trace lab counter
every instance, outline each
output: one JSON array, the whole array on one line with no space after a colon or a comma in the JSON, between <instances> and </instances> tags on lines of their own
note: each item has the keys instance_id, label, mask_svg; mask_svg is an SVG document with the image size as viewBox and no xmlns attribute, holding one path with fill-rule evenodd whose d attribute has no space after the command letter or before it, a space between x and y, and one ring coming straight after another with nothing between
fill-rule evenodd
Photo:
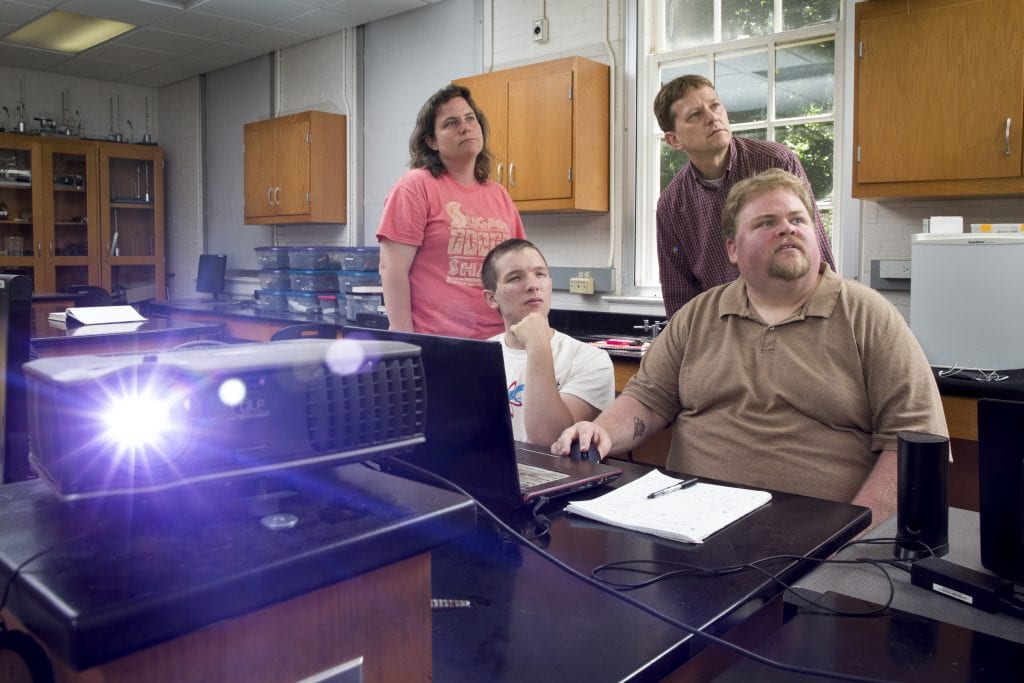
<instances>
[{"instance_id":1,"label":"lab counter","mask_svg":"<svg viewBox=\"0 0 1024 683\"><path fill-rule=\"evenodd\" d=\"M364 681L430 680L430 550L476 528L475 505L466 497L354 464L307 474L297 472L266 491L234 483L135 499L113 498L90 505L60 502L42 479L0 486L0 583L10 587L3 616L8 625L22 625L46 645L59 681L300 680L361 656Z\"/></svg>"}]
</instances>

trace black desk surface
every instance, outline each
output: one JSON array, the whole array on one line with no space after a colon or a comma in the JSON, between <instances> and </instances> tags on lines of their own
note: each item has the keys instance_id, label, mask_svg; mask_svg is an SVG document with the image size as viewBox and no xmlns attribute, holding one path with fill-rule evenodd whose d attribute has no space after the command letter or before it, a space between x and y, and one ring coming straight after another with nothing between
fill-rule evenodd
<instances>
[{"instance_id":1,"label":"black desk surface","mask_svg":"<svg viewBox=\"0 0 1024 683\"><path fill-rule=\"evenodd\" d=\"M191 338L198 336L221 337L223 326L218 323L192 322L155 318L136 324L110 324L71 326L58 322L37 320L33 317L31 321L30 337L33 345L39 350L76 344L80 341L91 340L95 342L100 339L113 340L120 338L158 337L172 339L176 337Z\"/></svg>"},{"instance_id":2,"label":"black desk surface","mask_svg":"<svg viewBox=\"0 0 1024 683\"><path fill-rule=\"evenodd\" d=\"M878 617L838 616L792 605L785 625L755 648L758 654L786 663L880 680L919 683L944 682L1001 683L1020 679L1024 666L1024 645L898 610L890 610ZM794 680L794 674L744 658L715 679L714 683L781 683ZM850 612L862 612L878 608L877 604L830 592L813 598L828 608ZM818 681L835 680L823 677L800 676L799 681Z\"/></svg>"},{"instance_id":3,"label":"black desk surface","mask_svg":"<svg viewBox=\"0 0 1024 683\"><path fill-rule=\"evenodd\" d=\"M1024 621L1002 613L992 614L912 584L908 572L890 568L887 572L894 585L893 607L915 614L1018 642L1024 645ZM829 565L819 567L798 582L799 586L821 593L830 591L880 604L886 602L890 595L890 584L884 575L872 565ZM975 571L991 574L980 562L980 521L978 512L951 508L948 517L949 553L941 559ZM866 558L884 560L893 559L892 544L855 545L838 556L843 559ZM890 517L865 534L864 539L891 539L897 534L896 517Z\"/></svg>"},{"instance_id":4,"label":"black desk surface","mask_svg":"<svg viewBox=\"0 0 1024 683\"><path fill-rule=\"evenodd\" d=\"M291 488L302 493L281 499L279 512L295 514L299 521L293 528L273 530L261 524L261 517L219 505L229 498L225 491L206 491L188 500L179 496L129 508L122 500L98 509L60 503L41 480L0 486L0 585L7 581L13 569L28 561L13 581L6 607L71 666L85 668L192 631L225 618L240 615L423 552L474 529L476 511L471 499L354 464L295 479Z\"/></svg>"},{"instance_id":5,"label":"black desk surface","mask_svg":"<svg viewBox=\"0 0 1024 683\"><path fill-rule=\"evenodd\" d=\"M932 370L941 393L945 395L955 395L979 398L994 398L1019 401L1024 400L1024 369L1002 370L996 372L995 376L1004 378L998 381L981 381L986 376L976 369L967 368L951 374L948 368L933 368Z\"/></svg>"},{"instance_id":6,"label":"black desk surface","mask_svg":"<svg viewBox=\"0 0 1024 683\"><path fill-rule=\"evenodd\" d=\"M462 538L433 551L433 590L435 597L471 600L472 607L434 612L434 681L580 681L659 680L691 657L704 643L603 591L569 575L503 534L483 525L476 535ZM542 511L553 519L549 538L541 543L551 553L586 575L601 563L635 559L693 563L705 567L727 566L780 554L827 556L865 527L871 514L864 508L776 492L771 503L697 545L681 544L563 514L554 502ZM679 577L629 592L629 596L693 626L705 627L718 636L736 625L781 591L778 585L761 573L750 572L726 577ZM766 565L770 571L790 583L814 567L787 560ZM644 474L650 468L623 462L625 473L617 485ZM524 522L522 515L503 515L519 526Z\"/></svg>"}]
</instances>

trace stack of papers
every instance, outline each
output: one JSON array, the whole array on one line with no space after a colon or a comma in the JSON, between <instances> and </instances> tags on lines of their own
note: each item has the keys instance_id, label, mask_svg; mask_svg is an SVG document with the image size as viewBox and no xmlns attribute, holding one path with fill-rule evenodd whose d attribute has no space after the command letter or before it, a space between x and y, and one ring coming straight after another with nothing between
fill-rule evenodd
<instances>
[{"instance_id":1,"label":"stack of papers","mask_svg":"<svg viewBox=\"0 0 1024 683\"><path fill-rule=\"evenodd\" d=\"M566 506L566 511L609 524L682 542L701 543L709 536L769 502L772 498L770 492L700 483L648 499L648 494L682 482L655 470L642 477L595 499L583 501L573 501Z\"/></svg>"},{"instance_id":2,"label":"stack of papers","mask_svg":"<svg viewBox=\"0 0 1024 683\"><path fill-rule=\"evenodd\" d=\"M54 312L49 314L48 319L52 321L84 325L137 322L144 322L148 320L140 314L131 306L124 305L116 306L76 307L68 308L63 312Z\"/></svg>"}]
</instances>

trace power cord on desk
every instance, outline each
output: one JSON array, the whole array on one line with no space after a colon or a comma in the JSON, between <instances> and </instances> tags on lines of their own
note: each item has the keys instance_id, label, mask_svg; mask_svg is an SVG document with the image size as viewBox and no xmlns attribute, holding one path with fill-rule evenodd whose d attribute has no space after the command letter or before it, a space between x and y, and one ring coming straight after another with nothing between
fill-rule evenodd
<instances>
[{"instance_id":1,"label":"power cord on desk","mask_svg":"<svg viewBox=\"0 0 1024 683\"><path fill-rule=\"evenodd\" d=\"M532 550L541 557L567 573L604 592L672 626L768 666L788 672L820 676L836 679L864 683L891 683L885 679L881 679L828 671L786 663L771 659L671 617L571 567L541 548L536 546L501 519L486 506L460 486L441 476L405 461L389 457L381 459L394 463L398 467L410 469L420 476L439 483L446 488L456 491L473 500L478 508L507 533Z\"/></svg>"},{"instance_id":2,"label":"power cord on desk","mask_svg":"<svg viewBox=\"0 0 1024 683\"><path fill-rule=\"evenodd\" d=\"M52 666L45 652L32 636L22 631L9 629L1 614L0 617L0 654L6 652L10 655L1 658L6 660L9 667L19 660L29 676L31 683L53 683L54 679ZM51 547L35 553L15 567L5 583L2 595L0 595L0 614L4 608L12 586L16 577L32 562L55 548ZM15 658L13 663L8 657Z\"/></svg>"}]
</instances>

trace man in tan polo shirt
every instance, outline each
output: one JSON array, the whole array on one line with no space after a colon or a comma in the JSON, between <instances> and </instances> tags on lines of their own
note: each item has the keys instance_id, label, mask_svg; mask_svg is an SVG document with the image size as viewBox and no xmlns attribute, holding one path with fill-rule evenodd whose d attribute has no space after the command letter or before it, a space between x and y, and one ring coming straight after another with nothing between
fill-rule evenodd
<instances>
[{"instance_id":1,"label":"man in tan polo shirt","mask_svg":"<svg viewBox=\"0 0 1024 683\"><path fill-rule=\"evenodd\" d=\"M679 310L648 350L637 373L614 403L593 422L580 422L564 431L551 452L566 455L575 437L584 449L594 444L603 455L626 452L671 423L674 427L667 468L698 476L869 506L875 524L895 513L897 432L910 431L947 435L939 393L924 353L896 308L871 288L839 278L821 259L816 240L812 201L802 181L786 171L771 169L734 185L725 204L721 225L729 260L739 268L740 279L701 294Z\"/></svg>"}]
</instances>

